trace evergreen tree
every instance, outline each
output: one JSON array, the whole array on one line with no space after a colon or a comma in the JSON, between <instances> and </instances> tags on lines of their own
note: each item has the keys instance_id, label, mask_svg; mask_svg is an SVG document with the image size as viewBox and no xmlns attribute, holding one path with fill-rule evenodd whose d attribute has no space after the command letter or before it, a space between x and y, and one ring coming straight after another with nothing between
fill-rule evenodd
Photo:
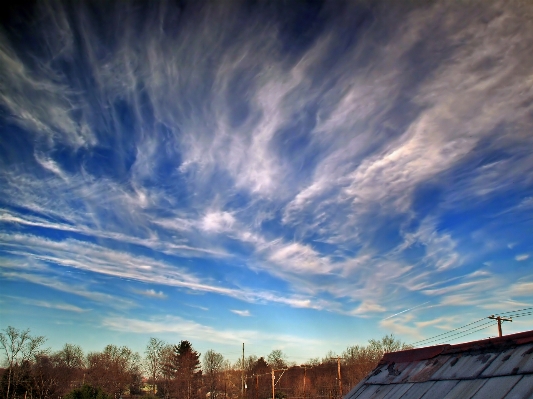
<instances>
[{"instance_id":1,"label":"evergreen tree","mask_svg":"<svg viewBox=\"0 0 533 399\"><path fill-rule=\"evenodd\" d=\"M198 391L201 386L201 382L202 372L200 368L200 354L194 350L190 342L185 340L178 345L174 346L173 350L174 352L168 368L172 371L174 378L174 390L177 397L185 399L193 399L198 397Z\"/></svg>"}]
</instances>

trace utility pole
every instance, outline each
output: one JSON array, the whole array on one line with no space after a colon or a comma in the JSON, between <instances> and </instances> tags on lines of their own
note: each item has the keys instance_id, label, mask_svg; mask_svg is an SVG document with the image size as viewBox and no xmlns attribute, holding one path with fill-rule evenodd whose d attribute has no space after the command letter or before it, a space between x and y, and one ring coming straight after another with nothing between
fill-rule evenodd
<instances>
[{"instance_id":1,"label":"utility pole","mask_svg":"<svg viewBox=\"0 0 533 399\"><path fill-rule=\"evenodd\" d=\"M275 399L275 375L273 367L271 372L272 378L272 399Z\"/></svg>"},{"instance_id":2,"label":"utility pole","mask_svg":"<svg viewBox=\"0 0 533 399\"><path fill-rule=\"evenodd\" d=\"M502 337L502 326L501 328L502 321L507 321L512 322L512 319L510 318L503 318L499 316L496 316L492 315L487 318L491 319L499 321L498 322L498 329L499 337Z\"/></svg>"},{"instance_id":3,"label":"utility pole","mask_svg":"<svg viewBox=\"0 0 533 399\"><path fill-rule=\"evenodd\" d=\"M337 357L338 365L338 375L339 393L339 397L342 398L342 388L341 373L340 360L340 356Z\"/></svg>"},{"instance_id":4,"label":"utility pole","mask_svg":"<svg viewBox=\"0 0 533 399\"><path fill-rule=\"evenodd\" d=\"M244 399L244 366L245 368L244 361L244 344L243 342L242 351L242 365L241 382L241 390L242 396L240 396Z\"/></svg>"},{"instance_id":5,"label":"utility pole","mask_svg":"<svg viewBox=\"0 0 533 399\"><path fill-rule=\"evenodd\" d=\"M305 399L306 395L306 368L304 365L304 374L303 389L303 393L304 399Z\"/></svg>"}]
</instances>

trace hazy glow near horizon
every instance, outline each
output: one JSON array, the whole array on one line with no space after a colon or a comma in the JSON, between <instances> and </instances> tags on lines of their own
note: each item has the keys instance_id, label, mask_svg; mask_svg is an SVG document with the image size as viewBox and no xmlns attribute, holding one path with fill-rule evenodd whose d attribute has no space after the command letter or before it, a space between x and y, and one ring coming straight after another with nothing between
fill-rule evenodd
<instances>
[{"instance_id":1,"label":"hazy glow near horizon","mask_svg":"<svg viewBox=\"0 0 533 399\"><path fill-rule=\"evenodd\" d=\"M296 363L391 333L406 342L417 341L498 312L533 306L533 3L479 0L471 2L343 2L284 3L192 2L179 7L171 2L40 2L33 8L12 8L0 27L0 327L30 328L56 349L67 342L81 345L86 350L100 350L107 344L127 345L141 353L151 335L173 343L188 339L200 353L212 348L235 360L244 341L247 353L265 357L273 349L281 349ZM506 333L533 329L533 318L523 318L503 326ZM475 339L497 334L486 329L466 338Z\"/></svg>"}]
</instances>

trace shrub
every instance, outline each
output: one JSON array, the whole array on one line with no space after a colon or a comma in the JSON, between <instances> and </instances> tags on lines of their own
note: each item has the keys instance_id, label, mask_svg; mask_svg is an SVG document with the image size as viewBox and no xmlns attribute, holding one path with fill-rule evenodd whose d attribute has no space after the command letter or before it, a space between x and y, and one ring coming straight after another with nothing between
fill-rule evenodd
<instances>
[{"instance_id":1,"label":"shrub","mask_svg":"<svg viewBox=\"0 0 533 399\"><path fill-rule=\"evenodd\" d=\"M100 388L96 388L90 385L86 384L81 387L73 390L63 397L66 399L113 399L108 395Z\"/></svg>"}]
</instances>

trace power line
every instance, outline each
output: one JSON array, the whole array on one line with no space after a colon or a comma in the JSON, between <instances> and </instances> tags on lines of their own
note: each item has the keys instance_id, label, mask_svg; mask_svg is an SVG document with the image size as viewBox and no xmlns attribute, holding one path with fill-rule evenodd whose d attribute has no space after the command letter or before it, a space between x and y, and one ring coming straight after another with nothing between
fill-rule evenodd
<instances>
[{"instance_id":1,"label":"power line","mask_svg":"<svg viewBox=\"0 0 533 399\"><path fill-rule=\"evenodd\" d=\"M494 324L491 322L486 323L464 330L467 327L475 325L488 318L485 317L465 325L446 332L423 340L417 341L411 344L416 347L421 344L425 345L431 343L437 343L451 338L459 335L460 336L454 339L471 334L487 327L477 329L478 327L485 326L489 324ZM533 307L528 307L530 308L525 308L516 310L503 312L499 313L495 313L495 315L508 315L507 317L511 319L514 318L524 317L533 315ZM472 331L470 333L462 334L468 331ZM456 334L450 334L456 331L458 331Z\"/></svg>"},{"instance_id":2,"label":"power line","mask_svg":"<svg viewBox=\"0 0 533 399\"><path fill-rule=\"evenodd\" d=\"M435 345L441 342L447 341L451 339L451 337L455 337L458 335L460 336L452 339L452 341L457 339L458 338L475 333L475 332L483 330L488 327L484 327L482 326L487 326L490 324L494 324L494 322L490 321L489 321L485 323L477 326L475 326L466 330L460 331L454 334L443 337L438 339L434 339L424 344L435 343L432 345ZM469 334L465 332L470 331ZM485 319L480 319L483 320Z\"/></svg>"},{"instance_id":3,"label":"power line","mask_svg":"<svg viewBox=\"0 0 533 399\"><path fill-rule=\"evenodd\" d=\"M480 326L473 327L476 329L468 333L465 333L456 337L456 338L451 339L452 341L472 334L476 332L481 331L490 327L491 326L498 324L491 321L485 323ZM439 340L439 342L442 342L444 340ZM445 338L446 340L449 338ZM481 328L476 328L478 327L480 327ZM453 334L456 335L458 334Z\"/></svg>"},{"instance_id":4,"label":"power line","mask_svg":"<svg viewBox=\"0 0 533 399\"><path fill-rule=\"evenodd\" d=\"M486 317L485 317L478 320L468 324L454 329L444 333L428 338L423 340L417 341L411 344L413 346L420 343L425 342L430 340L432 341L436 340L434 339L441 336L447 335L455 331L460 330L466 327L473 325L482 321L486 319Z\"/></svg>"},{"instance_id":5,"label":"power line","mask_svg":"<svg viewBox=\"0 0 533 399\"><path fill-rule=\"evenodd\" d=\"M520 312L528 310L533 310L533 307L528 307L530 308L526 308L512 311L497 313L494 314L496 315L508 314L511 313Z\"/></svg>"},{"instance_id":6,"label":"power line","mask_svg":"<svg viewBox=\"0 0 533 399\"><path fill-rule=\"evenodd\" d=\"M526 313L512 314L507 317L513 318L524 317L530 315L532 315L533 313L533 312L524 312Z\"/></svg>"}]
</instances>

